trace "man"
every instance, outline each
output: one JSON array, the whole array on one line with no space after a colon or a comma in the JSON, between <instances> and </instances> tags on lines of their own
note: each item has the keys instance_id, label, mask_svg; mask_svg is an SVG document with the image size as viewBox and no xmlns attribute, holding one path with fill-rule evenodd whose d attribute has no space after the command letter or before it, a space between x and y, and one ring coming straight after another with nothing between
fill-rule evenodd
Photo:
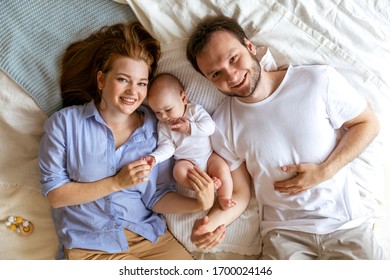
<instances>
[{"instance_id":1,"label":"man","mask_svg":"<svg viewBox=\"0 0 390 280\"><path fill-rule=\"evenodd\" d=\"M379 122L364 100L333 67L319 65L292 67L282 71L268 72L262 70L256 57L256 49L237 22L224 16L206 18L197 27L187 44L187 57L195 69L209 80L227 97L213 114L217 129L212 137L213 149L229 163L235 188L240 193L232 197L237 203L236 207L223 211L216 205L206 217L195 222L191 239L200 248L213 247L225 237L225 227L237 218L248 205L252 180L262 214L261 231L263 244L262 259L384 259L383 252L373 236L368 215L364 210L355 181L349 169L349 163L366 148L379 132Z\"/></svg>"}]
</instances>

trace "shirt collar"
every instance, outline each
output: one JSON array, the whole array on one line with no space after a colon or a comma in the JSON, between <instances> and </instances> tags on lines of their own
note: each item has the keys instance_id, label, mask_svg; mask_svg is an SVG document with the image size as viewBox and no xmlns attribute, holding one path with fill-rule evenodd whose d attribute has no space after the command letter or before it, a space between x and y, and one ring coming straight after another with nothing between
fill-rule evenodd
<instances>
[{"instance_id":1,"label":"shirt collar","mask_svg":"<svg viewBox=\"0 0 390 280\"><path fill-rule=\"evenodd\" d=\"M101 117L99 111L98 111L94 101L93 100L86 104L84 111L84 117L87 118L94 116L95 116L95 119L104 123L104 122Z\"/></svg>"}]
</instances>

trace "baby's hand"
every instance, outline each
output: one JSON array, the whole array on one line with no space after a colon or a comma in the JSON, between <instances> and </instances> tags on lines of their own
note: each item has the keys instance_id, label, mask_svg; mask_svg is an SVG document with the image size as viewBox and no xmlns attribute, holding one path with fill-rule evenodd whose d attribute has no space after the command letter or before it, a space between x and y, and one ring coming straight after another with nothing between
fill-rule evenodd
<instances>
[{"instance_id":1,"label":"baby's hand","mask_svg":"<svg viewBox=\"0 0 390 280\"><path fill-rule=\"evenodd\" d=\"M172 120L171 130L174 131L180 132L189 135L191 134L191 128L190 123L188 119L183 117L181 117L177 119L173 121Z\"/></svg>"},{"instance_id":2,"label":"baby's hand","mask_svg":"<svg viewBox=\"0 0 390 280\"><path fill-rule=\"evenodd\" d=\"M156 161L154 157L155 156L148 155L147 156L143 158L147 163L150 167L152 169L156 163Z\"/></svg>"}]
</instances>

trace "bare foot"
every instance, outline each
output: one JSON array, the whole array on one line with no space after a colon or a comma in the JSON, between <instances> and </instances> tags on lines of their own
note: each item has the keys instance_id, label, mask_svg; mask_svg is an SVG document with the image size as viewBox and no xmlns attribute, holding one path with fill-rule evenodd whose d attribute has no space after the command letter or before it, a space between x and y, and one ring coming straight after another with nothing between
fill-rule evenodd
<instances>
[{"instance_id":1,"label":"bare foot","mask_svg":"<svg viewBox=\"0 0 390 280\"><path fill-rule=\"evenodd\" d=\"M219 204L220 204L222 209L225 210L229 209L229 208L233 207L238 203L232 199L228 197L218 197Z\"/></svg>"}]
</instances>

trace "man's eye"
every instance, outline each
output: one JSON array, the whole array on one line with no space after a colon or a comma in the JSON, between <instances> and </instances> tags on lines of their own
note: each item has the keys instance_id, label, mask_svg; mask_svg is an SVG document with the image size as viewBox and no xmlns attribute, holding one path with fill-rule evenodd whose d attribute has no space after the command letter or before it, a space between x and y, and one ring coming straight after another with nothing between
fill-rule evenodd
<instances>
[{"instance_id":1,"label":"man's eye","mask_svg":"<svg viewBox=\"0 0 390 280\"><path fill-rule=\"evenodd\" d=\"M221 74L219 72L215 72L212 76L212 78L215 78L219 76Z\"/></svg>"}]
</instances>

